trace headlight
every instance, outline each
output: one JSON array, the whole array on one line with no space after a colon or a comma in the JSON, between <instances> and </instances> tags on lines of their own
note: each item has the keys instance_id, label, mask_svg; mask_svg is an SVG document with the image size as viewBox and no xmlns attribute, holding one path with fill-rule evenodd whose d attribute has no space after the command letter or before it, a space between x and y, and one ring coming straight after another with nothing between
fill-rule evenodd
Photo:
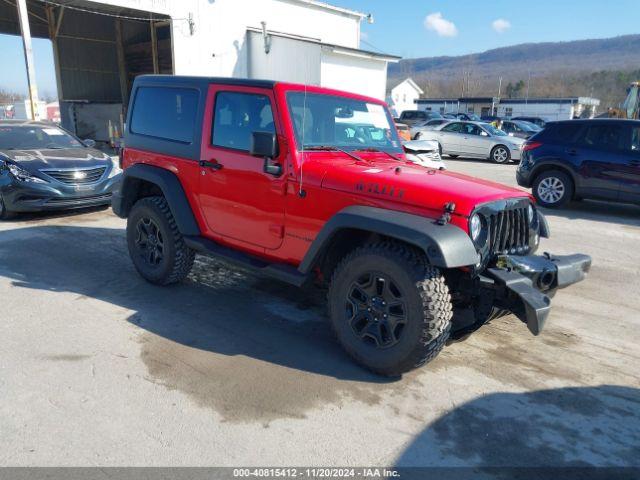
<instances>
[{"instance_id":1,"label":"headlight","mask_svg":"<svg viewBox=\"0 0 640 480\"><path fill-rule=\"evenodd\" d=\"M12 163L7 163L7 167L12 176L14 176L17 180L25 182L40 183L46 183L45 181L39 178L34 176L29 172Z\"/></svg>"},{"instance_id":2,"label":"headlight","mask_svg":"<svg viewBox=\"0 0 640 480\"><path fill-rule=\"evenodd\" d=\"M110 158L112 162L112 166L111 170L109 174L109 178L113 177L121 173L122 169L120 168L119 157L117 156L111 156Z\"/></svg>"},{"instance_id":3,"label":"headlight","mask_svg":"<svg viewBox=\"0 0 640 480\"><path fill-rule=\"evenodd\" d=\"M528 219L530 224L533 224L535 220L535 211L532 205L530 204L529 203L528 210Z\"/></svg>"},{"instance_id":4,"label":"headlight","mask_svg":"<svg viewBox=\"0 0 640 480\"><path fill-rule=\"evenodd\" d=\"M478 240L480 236L482 229L482 222L480 217L478 214L474 214L471 219L470 224L470 231L471 237L474 242Z\"/></svg>"}]
</instances>

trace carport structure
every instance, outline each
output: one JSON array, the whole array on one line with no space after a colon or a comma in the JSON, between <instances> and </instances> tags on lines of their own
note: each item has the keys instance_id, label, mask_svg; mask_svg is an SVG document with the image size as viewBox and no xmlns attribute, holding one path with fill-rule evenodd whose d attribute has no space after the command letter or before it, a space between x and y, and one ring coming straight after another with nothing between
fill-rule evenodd
<instances>
[{"instance_id":1,"label":"carport structure","mask_svg":"<svg viewBox=\"0 0 640 480\"><path fill-rule=\"evenodd\" d=\"M0 0L0 33L22 36L25 49L25 57L31 102L37 101L37 93L31 48L31 37L50 39L52 43L57 87L63 125L83 137L88 137L107 142L110 134L107 124L111 123L117 129L135 76L145 73L174 73L170 17L162 14L83 0Z\"/></svg>"}]
</instances>

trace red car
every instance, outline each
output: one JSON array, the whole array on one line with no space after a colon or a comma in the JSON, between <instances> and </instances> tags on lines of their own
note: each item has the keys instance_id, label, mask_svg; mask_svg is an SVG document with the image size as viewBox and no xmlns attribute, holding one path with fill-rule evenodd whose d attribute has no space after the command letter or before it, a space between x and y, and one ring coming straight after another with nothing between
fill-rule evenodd
<instances>
[{"instance_id":1,"label":"red car","mask_svg":"<svg viewBox=\"0 0 640 480\"><path fill-rule=\"evenodd\" d=\"M214 255L296 286L315 281L319 288L328 288L329 315L338 340L357 362L380 374L395 376L428 362L440 352L451 332L470 331L504 312L514 312L537 336L549 314L551 295L558 289L583 279L591 264L590 257L578 254L564 257L534 255L541 238L549 235L548 225L531 198L519 190L453 173L426 168L407 161L387 106L380 100L323 88L268 81L200 77L142 76L135 78L125 133L124 177L119 191L114 194L113 210L127 220L127 241L132 261L141 275L152 283L164 285L180 281L190 272L196 252ZM466 322L453 311L472 311L473 322Z\"/></svg>"}]
</instances>

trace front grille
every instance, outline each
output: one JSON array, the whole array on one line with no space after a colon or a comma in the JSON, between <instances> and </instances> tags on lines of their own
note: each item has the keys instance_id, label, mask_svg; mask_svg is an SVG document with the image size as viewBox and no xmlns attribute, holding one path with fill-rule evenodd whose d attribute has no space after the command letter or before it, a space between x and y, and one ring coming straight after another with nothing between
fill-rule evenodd
<instances>
[{"instance_id":1,"label":"front grille","mask_svg":"<svg viewBox=\"0 0 640 480\"><path fill-rule=\"evenodd\" d=\"M56 170L52 169L46 170L41 170L41 172L54 179L64 184L75 185L91 184L100 180L106 171L106 167L94 167L96 168L74 169Z\"/></svg>"},{"instance_id":2,"label":"front grille","mask_svg":"<svg viewBox=\"0 0 640 480\"><path fill-rule=\"evenodd\" d=\"M491 255L512 254L525 254L529 249L529 233L528 208L526 207L519 207L509 208L498 212L494 212L487 216L487 220L489 229L489 250Z\"/></svg>"}]
</instances>

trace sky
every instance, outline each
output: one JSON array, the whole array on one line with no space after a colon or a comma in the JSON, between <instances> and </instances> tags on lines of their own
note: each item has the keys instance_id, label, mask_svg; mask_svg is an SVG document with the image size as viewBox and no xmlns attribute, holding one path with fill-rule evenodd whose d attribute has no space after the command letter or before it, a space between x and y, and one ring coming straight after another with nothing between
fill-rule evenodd
<instances>
[{"instance_id":1,"label":"sky","mask_svg":"<svg viewBox=\"0 0 640 480\"><path fill-rule=\"evenodd\" d=\"M362 25L362 48L398 55L407 58L475 53L499 47L531 42L564 41L593 38L604 38L627 34L640 33L640 0L340 0L326 0L332 4L372 14L374 21L372 25L364 21ZM0 88L13 92L27 93L27 85L21 41L19 37L0 35ZM40 96L55 96L56 89L51 43L47 40L33 39L36 74Z\"/></svg>"}]
</instances>

